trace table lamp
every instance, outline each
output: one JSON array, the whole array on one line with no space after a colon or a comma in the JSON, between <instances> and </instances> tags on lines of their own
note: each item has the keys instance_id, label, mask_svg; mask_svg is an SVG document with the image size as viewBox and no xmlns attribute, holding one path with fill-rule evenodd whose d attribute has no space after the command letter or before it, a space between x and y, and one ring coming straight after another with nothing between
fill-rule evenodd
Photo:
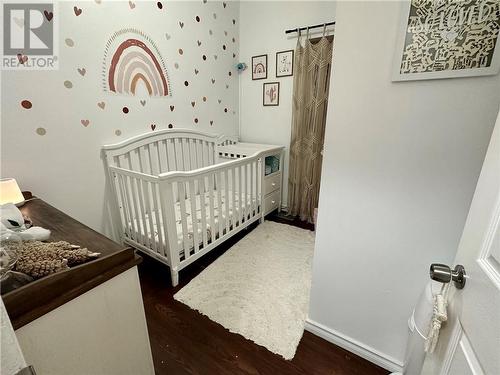
<instances>
[{"instance_id":1,"label":"table lamp","mask_svg":"<svg viewBox=\"0 0 500 375\"><path fill-rule=\"evenodd\" d=\"M8 203L13 203L18 207L22 206L25 202L23 195L18 185L16 180L12 178L5 178L0 180L0 205Z\"/></svg>"}]
</instances>

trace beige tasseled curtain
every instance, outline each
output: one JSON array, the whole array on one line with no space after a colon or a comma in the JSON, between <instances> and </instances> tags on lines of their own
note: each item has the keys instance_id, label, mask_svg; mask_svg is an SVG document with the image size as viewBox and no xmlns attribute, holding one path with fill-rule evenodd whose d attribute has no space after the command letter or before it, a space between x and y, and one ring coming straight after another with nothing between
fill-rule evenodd
<instances>
[{"instance_id":1,"label":"beige tasseled curtain","mask_svg":"<svg viewBox=\"0 0 500 375\"><path fill-rule=\"evenodd\" d=\"M289 174L288 205L288 215L299 216L301 220L312 222L313 218L314 208L318 207L319 192L321 175L322 153L324 138L327 108L333 43L324 36L314 45L307 37L303 48L299 39L295 53L294 69L293 106Z\"/></svg>"}]
</instances>

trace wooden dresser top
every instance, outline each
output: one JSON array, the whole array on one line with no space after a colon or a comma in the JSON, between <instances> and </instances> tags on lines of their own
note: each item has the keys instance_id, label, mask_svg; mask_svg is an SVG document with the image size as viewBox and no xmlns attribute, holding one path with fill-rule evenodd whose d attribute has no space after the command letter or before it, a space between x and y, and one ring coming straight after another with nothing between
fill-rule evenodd
<instances>
[{"instance_id":1,"label":"wooden dresser top","mask_svg":"<svg viewBox=\"0 0 500 375\"><path fill-rule=\"evenodd\" d=\"M93 230L40 199L34 199L25 203L20 209L23 214L29 216L35 226L39 226L51 230L50 242L63 240L82 247L86 247L90 250L101 253L100 257L96 259L70 269L47 276L3 295L2 298L14 329L17 329L123 272L135 266L141 262L141 257L135 254L133 248L126 248Z\"/></svg>"}]
</instances>

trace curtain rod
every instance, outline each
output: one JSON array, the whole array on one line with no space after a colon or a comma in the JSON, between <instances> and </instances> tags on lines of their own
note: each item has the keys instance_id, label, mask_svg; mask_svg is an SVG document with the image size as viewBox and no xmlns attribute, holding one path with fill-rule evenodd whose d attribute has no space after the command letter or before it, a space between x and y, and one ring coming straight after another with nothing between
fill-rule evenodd
<instances>
[{"instance_id":1,"label":"curtain rod","mask_svg":"<svg viewBox=\"0 0 500 375\"><path fill-rule=\"evenodd\" d=\"M316 28L327 26L335 25L335 21L334 21L332 22L331 22L320 24L310 26L306 27L302 27L293 29L289 29L284 32L287 34L304 30Z\"/></svg>"}]
</instances>

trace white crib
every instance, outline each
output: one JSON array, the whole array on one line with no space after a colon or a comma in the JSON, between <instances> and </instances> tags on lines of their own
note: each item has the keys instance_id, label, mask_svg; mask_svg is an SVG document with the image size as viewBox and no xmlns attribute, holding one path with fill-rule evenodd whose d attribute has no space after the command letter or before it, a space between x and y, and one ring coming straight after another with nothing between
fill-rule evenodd
<instances>
[{"instance_id":1,"label":"white crib","mask_svg":"<svg viewBox=\"0 0 500 375\"><path fill-rule=\"evenodd\" d=\"M112 145L103 146L104 161L108 170L113 200L115 218L120 224L120 233L124 242L154 257L170 267L173 286L178 285L178 272L253 222L263 219L263 158L270 152L281 152L281 147L269 149L219 164L218 145L234 144L236 140L232 138L220 137L186 129L177 129L152 132Z\"/></svg>"}]
</instances>

